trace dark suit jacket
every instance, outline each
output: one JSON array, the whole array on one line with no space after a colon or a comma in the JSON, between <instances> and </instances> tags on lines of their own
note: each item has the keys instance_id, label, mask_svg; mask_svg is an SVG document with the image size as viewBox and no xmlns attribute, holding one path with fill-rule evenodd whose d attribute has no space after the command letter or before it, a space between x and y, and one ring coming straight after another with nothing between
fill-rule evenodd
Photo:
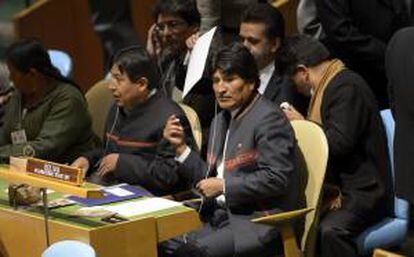
<instances>
[{"instance_id":1,"label":"dark suit jacket","mask_svg":"<svg viewBox=\"0 0 414 257\"><path fill-rule=\"evenodd\" d=\"M323 127L328 141L329 149L329 159L326 180L339 186L344 196L343 206L350 211L368 219L376 219L384 215L391 202L391 197L390 187L391 182L388 157L386 149L386 138L376 102L372 93L363 79L359 75L347 69L334 77L326 89L323 97L321 111Z\"/></svg>"},{"instance_id":2,"label":"dark suit jacket","mask_svg":"<svg viewBox=\"0 0 414 257\"><path fill-rule=\"evenodd\" d=\"M323 27L326 36L323 41L334 56L344 61L349 68L356 71L365 78L373 91L379 103L381 108L388 107L387 86L387 81L385 75L384 65L386 45L395 31L409 23L408 12L405 8L404 1L396 0L315 0L317 8L318 15Z\"/></svg>"},{"instance_id":3,"label":"dark suit jacket","mask_svg":"<svg viewBox=\"0 0 414 257\"><path fill-rule=\"evenodd\" d=\"M174 160L175 152L168 142L163 137L163 131L167 119L173 114L179 118L185 129L187 144L194 149L195 144L187 118L181 108L171 100L167 98L159 91L145 103L136 106L128 113L120 109L117 115L117 105L112 105L107 117L106 128L106 139L104 143L104 148L100 148L83 154L89 161L91 167L97 167L101 158L110 153L118 153L119 157L116 168L113 174L115 178L118 182L122 182L139 185L145 188L155 195L164 195L188 189L184 182L178 175L179 164Z\"/></svg>"},{"instance_id":4,"label":"dark suit jacket","mask_svg":"<svg viewBox=\"0 0 414 257\"><path fill-rule=\"evenodd\" d=\"M251 214L256 211L266 211L274 209L290 210L298 206L298 190L294 190L298 184L298 173L296 169L296 157L295 153L296 145L292 128L283 113L272 103L258 94L251 104L243 109L235 118L231 118L227 111L223 111L215 117L210 128L210 135L208 151L208 163L204 162L197 153L192 152L189 157L183 164L188 177L195 183L204 178L208 169L211 177L216 174L216 168L221 158L227 130L229 130L225 160L225 190L226 204L232 212L237 213Z\"/></svg>"},{"instance_id":5,"label":"dark suit jacket","mask_svg":"<svg viewBox=\"0 0 414 257\"><path fill-rule=\"evenodd\" d=\"M270 226L255 224L248 221L253 217L262 216L268 212L275 212L291 210L300 206L299 173L296 167L296 144L293 130L285 116L277 106L258 94L251 103L243 108L232 118L227 111L223 111L215 117L211 126L208 153L208 163L204 162L194 150L183 164L184 168L179 170L186 172L180 176L185 177L196 183L205 177L208 170L210 176L214 176L221 159L227 130L229 130L224 166L226 208L228 215L228 224L231 228L234 239L234 247L237 254L246 254L246 249L257 249L256 246L269 247L269 241L276 238L275 230Z\"/></svg>"},{"instance_id":6,"label":"dark suit jacket","mask_svg":"<svg viewBox=\"0 0 414 257\"><path fill-rule=\"evenodd\" d=\"M264 93L264 97L275 103L278 107L282 102L287 102L294 106L294 107L304 115L306 115L307 107L308 109L309 99L302 95L297 92L295 86L288 77L281 77L277 75L275 70L268 84Z\"/></svg>"},{"instance_id":7,"label":"dark suit jacket","mask_svg":"<svg viewBox=\"0 0 414 257\"><path fill-rule=\"evenodd\" d=\"M414 43L414 28L410 27L397 32L390 43L387 51L386 62L387 74L389 78L390 94L391 105L395 122L394 154L395 176L395 187L397 196L409 200L413 205L414 201L414 183L413 168L414 144L413 127L414 129L414 107L413 103L414 93L414 74L413 70L414 64L414 54L412 50Z\"/></svg>"}]
</instances>

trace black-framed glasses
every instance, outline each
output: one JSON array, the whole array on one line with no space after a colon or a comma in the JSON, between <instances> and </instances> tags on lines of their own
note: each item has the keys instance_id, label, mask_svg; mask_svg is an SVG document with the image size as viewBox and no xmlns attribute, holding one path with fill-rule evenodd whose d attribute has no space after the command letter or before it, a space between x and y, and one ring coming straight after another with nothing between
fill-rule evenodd
<instances>
[{"instance_id":1,"label":"black-framed glasses","mask_svg":"<svg viewBox=\"0 0 414 257\"><path fill-rule=\"evenodd\" d=\"M188 23L184 21L178 20L170 20L172 21L161 22L156 24L156 29L160 32L164 32L166 29L167 28L173 31L177 31L189 25L188 24Z\"/></svg>"}]
</instances>

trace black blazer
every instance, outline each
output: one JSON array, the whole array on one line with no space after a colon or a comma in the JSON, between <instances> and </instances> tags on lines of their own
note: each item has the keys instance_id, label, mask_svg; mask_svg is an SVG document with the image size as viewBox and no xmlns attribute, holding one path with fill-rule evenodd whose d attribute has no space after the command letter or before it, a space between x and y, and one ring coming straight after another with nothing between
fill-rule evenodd
<instances>
[{"instance_id":1,"label":"black blazer","mask_svg":"<svg viewBox=\"0 0 414 257\"><path fill-rule=\"evenodd\" d=\"M326 35L323 42L334 56L339 58L344 61L349 68L358 72L361 76L365 78L379 102L381 108L388 107L387 86L384 65L386 45L393 34L396 30L409 24L408 11L403 3L406 1L395 0L315 0L318 15Z\"/></svg>"},{"instance_id":2,"label":"black blazer","mask_svg":"<svg viewBox=\"0 0 414 257\"><path fill-rule=\"evenodd\" d=\"M394 154L395 176L395 184L397 196L407 199L413 204L414 202L414 184L413 167L414 145L414 137L412 131L414 127L414 107L413 103L414 93L414 74L413 70L414 64L414 56L412 50L414 43L414 28L410 27L397 32L391 41L387 52L386 63L387 72L390 82L389 84L391 105L395 122Z\"/></svg>"},{"instance_id":3,"label":"black blazer","mask_svg":"<svg viewBox=\"0 0 414 257\"><path fill-rule=\"evenodd\" d=\"M345 70L334 77L326 89L323 97L321 110L322 126L327 138L329 147L329 159L326 180L339 186L344 196L343 206L350 211L368 219L382 217L391 202L390 186L391 182L385 134L375 98L365 82L359 75L349 70Z\"/></svg>"}]
</instances>

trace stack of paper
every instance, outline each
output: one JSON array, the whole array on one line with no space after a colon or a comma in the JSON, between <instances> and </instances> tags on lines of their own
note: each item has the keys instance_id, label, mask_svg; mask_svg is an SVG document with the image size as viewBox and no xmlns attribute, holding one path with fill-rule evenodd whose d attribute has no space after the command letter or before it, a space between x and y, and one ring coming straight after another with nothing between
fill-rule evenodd
<instances>
[{"instance_id":1,"label":"stack of paper","mask_svg":"<svg viewBox=\"0 0 414 257\"><path fill-rule=\"evenodd\" d=\"M182 205L181 203L169 200L162 198L150 198L146 199L122 203L109 206L104 206L103 208L108 211L116 213L121 216L126 217L130 217L149 213L163 210Z\"/></svg>"}]
</instances>

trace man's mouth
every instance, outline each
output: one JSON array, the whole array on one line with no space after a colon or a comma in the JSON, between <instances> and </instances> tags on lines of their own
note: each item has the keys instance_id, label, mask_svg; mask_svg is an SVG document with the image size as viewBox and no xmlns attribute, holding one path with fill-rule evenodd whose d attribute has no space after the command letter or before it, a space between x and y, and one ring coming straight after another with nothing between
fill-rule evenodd
<instances>
[{"instance_id":1,"label":"man's mouth","mask_svg":"<svg viewBox=\"0 0 414 257\"><path fill-rule=\"evenodd\" d=\"M227 101L233 99L231 97L227 96L219 96L218 99L220 101Z\"/></svg>"}]
</instances>

